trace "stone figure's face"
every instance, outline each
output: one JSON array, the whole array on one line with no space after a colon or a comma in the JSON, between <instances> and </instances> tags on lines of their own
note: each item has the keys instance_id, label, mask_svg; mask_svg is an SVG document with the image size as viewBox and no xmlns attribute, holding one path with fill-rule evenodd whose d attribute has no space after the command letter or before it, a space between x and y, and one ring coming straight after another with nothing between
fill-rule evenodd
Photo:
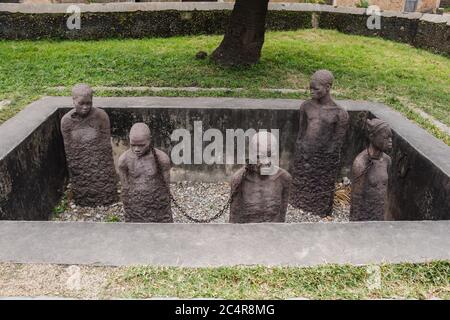
<instances>
[{"instance_id":1,"label":"stone figure's face","mask_svg":"<svg viewBox=\"0 0 450 320\"><path fill-rule=\"evenodd\" d=\"M136 156L141 157L146 154L147 154L150 148L151 141L148 137L148 136L136 134L134 134L130 136L130 146L132 151Z\"/></svg>"},{"instance_id":2,"label":"stone figure's face","mask_svg":"<svg viewBox=\"0 0 450 320\"><path fill-rule=\"evenodd\" d=\"M271 150L263 150L266 152L260 152L257 157L257 164L258 168L267 168L271 166L272 165L271 156Z\"/></svg>"},{"instance_id":3,"label":"stone figure's face","mask_svg":"<svg viewBox=\"0 0 450 320\"><path fill-rule=\"evenodd\" d=\"M373 134L371 140L373 145L378 149L384 152L386 152L392 149L392 132L390 128L384 128Z\"/></svg>"},{"instance_id":4,"label":"stone figure's face","mask_svg":"<svg viewBox=\"0 0 450 320\"><path fill-rule=\"evenodd\" d=\"M88 115L92 108L92 96L88 95L78 95L73 97L74 106L75 106L76 113L82 117L86 117Z\"/></svg>"},{"instance_id":5,"label":"stone figure's face","mask_svg":"<svg viewBox=\"0 0 450 320\"><path fill-rule=\"evenodd\" d=\"M270 168L272 164L271 161L270 156L265 156L257 155L257 159L256 163L248 165L249 171L252 172L259 174L262 174L261 169L266 168Z\"/></svg>"},{"instance_id":6,"label":"stone figure's face","mask_svg":"<svg viewBox=\"0 0 450 320\"><path fill-rule=\"evenodd\" d=\"M253 163L249 169L252 171L264 176L276 174L277 170L277 166L279 162L278 155L278 141L276 137L271 133L261 132L256 135L252 137L250 144L249 155L252 163Z\"/></svg>"},{"instance_id":7,"label":"stone figure's face","mask_svg":"<svg viewBox=\"0 0 450 320\"><path fill-rule=\"evenodd\" d=\"M329 93L330 89L330 85L325 85L316 80L312 80L310 84L310 90L311 96L313 100L319 100L326 96Z\"/></svg>"}]
</instances>

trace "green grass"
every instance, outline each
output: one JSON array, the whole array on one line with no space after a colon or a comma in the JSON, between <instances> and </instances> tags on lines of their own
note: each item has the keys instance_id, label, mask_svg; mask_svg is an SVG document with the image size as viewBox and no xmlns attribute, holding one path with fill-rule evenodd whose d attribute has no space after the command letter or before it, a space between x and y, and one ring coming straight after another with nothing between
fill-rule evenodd
<instances>
[{"instance_id":1,"label":"green grass","mask_svg":"<svg viewBox=\"0 0 450 320\"><path fill-rule=\"evenodd\" d=\"M60 216L63 212L65 212L68 208L69 201L68 200L67 193L64 193L64 194L59 204L54 208L53 209L53 216L56 217Z\"/></svg>"},{"instance_id":2,"label":"green grass","mask_svg":"<svg viewBox=\"0 0 450 320\"><path fill-rule=\"evenodd\" d=\"M260 63L248 69L226 69L216 66L208 60L195 60L194 55L200 50L211 52L220 42L223 36L201 36L129 40L75 41L0 41L0 99L12 100L12 104L0 110L0 123L9 118L30 102L44 95L68 95L69 89L61 92L53 89L58 86L70 87L79 82L84 82L94 86L157 86L180 87L184 86L246 88L244 92L235 93L225 92L205 92L189 93L177 91L157 92L150 95L183 96L220 96L306 98L305 94L281 94L262 92L260 88L307 88L310 75L317 69L326 68L334 72L336 79L334 94L336 98L373 100L386 103L418 123L446 143L450 145L450 137L435 127L431 122L420 117L413 108L421 109L446 125L450 125L450 59L406 45L380 39L346 35L334 31L318 30L303 30L288 32L268 32ZM149 95L148 92L122 92L106 91L96 93L100 95Z\"/></svg>"},{"instance_id":3,"label":"green grass","mask_svg":"<svg viewBox=\"0 0 450 320\"><path fill-rule=\"evenodd\" d=\"M353 299L404 298L427 299L434 297L445 299L450 299L450 261L438 261L421 264L411 264L383 265L379 266L380 286L373 286L376 282L366 266L347 266L329 265L317 267L302 268L288 267L275 267L271 268L262 266L246 267L195 268L130 267L121 270L110 281L109 286L119 288L122 296L136 298L165 297L196 298L252 299L283 299L297 297L303 297L313 299Z\"/></svg>"},{"instance_id":4,"label":"green grass","mask_svg":"<svg viewBox=\"0 0 450 320\"><path fill-rule=\"evenodd\" d=\"M115 222L120 222L120 217L114 214L110 215L106 220L106 222L114 223Z\"/></svg>"}]
</instances>

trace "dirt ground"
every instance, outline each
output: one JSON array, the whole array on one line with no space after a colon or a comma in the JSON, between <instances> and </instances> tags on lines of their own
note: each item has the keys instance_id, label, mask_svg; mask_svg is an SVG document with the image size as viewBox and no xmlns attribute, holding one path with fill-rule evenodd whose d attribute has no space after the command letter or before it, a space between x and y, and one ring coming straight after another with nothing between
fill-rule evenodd
<instances>
[{"instance_id":1,"label":"dirt ground","mask_svg":"<svg viewBox=\"0 0 450 320\"><path fill-rule=\"evenodd\" d=\"M41 264L8 264L0 264L0 296L5 297L58 297L92 299L100 299L110 297L114 290L119 296L120 287L113 290L108 289L109 282L121 268L107 267L77 266L49 265Z\"/></svg>"}]
</instances>

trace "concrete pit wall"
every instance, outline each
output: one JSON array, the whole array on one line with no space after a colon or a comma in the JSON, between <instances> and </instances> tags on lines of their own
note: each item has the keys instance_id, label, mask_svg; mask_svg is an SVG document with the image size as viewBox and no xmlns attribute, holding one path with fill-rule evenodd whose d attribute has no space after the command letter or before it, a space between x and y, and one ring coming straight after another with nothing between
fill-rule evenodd
<instances>
[{"instance_id":1,"label":"concrete pit wall","mask_svg":"<svg viewBox=\"0 0 450 320\"><path fill-rule=\"evenodd\" d=\"M67 172L59 125L60 118L72 105L71 97L48 97L33 103L15 117L0 125L0 211L2 220L46 220L59 201L63 187L67 181ZM280 129L280 143L281 165L288 170L298 129L298 107L302 101L283 99L187 98L132 97L128 98L95 98L94 105L106 109L111 119L114 150L117 156L127 148L128 132L132 124L139 121L145 121L152 130L155 145L170 154L171 146L168 136L177 128L191 129L195 121L202 121L203 129L216 128L226 135L225 129ZM392 158L389 207L393 220L450 220L450 148L396 112L381 104L358 101L340 101L339 103L350 112L351 127L347 136L342 155L342 175L349 176L349 170L354 157L367 146L363 124L365 117L377 117L387 121L394 131ZM174 166L172 173L173 180L219 181L228 178L238 166L212 165Z\"/></svg>"},{"instance_id":2,"label":"concrete pit wall","mask_svg":"<svg viewBox=\"0 0 450 320\"><path fill-rule=\"evenodd\" d=\"M0 220L48 220L50 214L62 197L68 175L62 138L60 132L58 111L38 110L31 108L0 126Z\"/></svg>"},{"instance_id":3,"label":"concrete pit wall","mask_svg":"<svg viewBox=\"0 0 450 320\"><path fill-rule=\"evenodd\" d=\"M0 39L16 40L31 39L77 39L86 40L112 38L137 38L205 34L223 34L228 23L233 4L227 3L154 3L143 3L78 4L81 11L81 29L68 30L66 22L72 13L67 13L68 4L58 4L34 6L19 4L0 4ZM274 3L269 5L270 10L267 19L267 30L294 30L314 27L337 30L344 33L368 36L376 36L391 40L407 43L413 46L446 55L450 55L450 16L416 13L381 12L381 30L367 28L368 17L366 8L337 8L327 5L303 4L278 4Z\"/></svg>"}]
</instances>

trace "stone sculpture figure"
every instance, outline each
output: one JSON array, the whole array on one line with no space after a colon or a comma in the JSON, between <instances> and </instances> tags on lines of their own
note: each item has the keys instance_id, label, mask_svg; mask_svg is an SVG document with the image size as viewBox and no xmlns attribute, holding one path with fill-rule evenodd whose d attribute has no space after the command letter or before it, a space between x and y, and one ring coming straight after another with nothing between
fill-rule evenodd
<instances>
[{"instance_id":1,"label":"stone sculpture figure","mask_svg":"<svg viewBox=\"0 0 450 320\"><path fill-rule=\"evenodd\" d=\"M386 220L387 211L385 209L387 202L388 175L391 165L391 158L385 153L392 148L392 132L389 126L386 122L375 118L371 120L367 120L367 126L369 134L369 147L358 155L354 161L352 168L352 188L350 218L351 221L381 220Z\"/></svg>"},{"instance_id":2,"label":"stone sculpture figure","mask_svg":"<svg viewBox=\"0 0 450 320\"><path fill-rule=\"evenodd\" d=\"M108 115L101 109L93 107L92 103L93 99L93 91L87 84L78 84L73 88L72 92L74 108L63 116L61 123L61 129L63 137L65 150L74 202L81 206L93 206L108 205L118 201L117 182L117 176L115 170L111 145L110 122Z\"/></svg>"},{"instance_id":3,"label":"stone sculpture figure","mask_svg":"<svg viewBox=\"0 0 450 320\"><path fill-rule=\"evenodd\" d=\"M119 159L119 174L122 185L122 196L125 212L125 222L146 222L169 223L173 222L170 194L170 158L162 151L153 147L151 139L151 133L149 127L143 123L135 123L130 130L130 149L124 152Z\"/></svg>"},{"instance_id":4,"label":"stone sculpture figure","mask_svg":"<svg viewBox=\"0 0 450 320\"><path fill-rule=\"evenodd\" d=\"M300 106L299 117L299 131L296 143L296 149L291 167L291 171L293 179L290 203L295 207L310 213L322 216L330 215L332 211L335 182L337 178L340 166L340 155L349 122L349 117L347 112L333 101L330 93L334 78L331 72L326 70L319 70L311 77L310 88L312 99L306 101Z\"/></svg>"},{"instance_id":5,"label":"stone sculpture figure","mask_svg":"<svg viewBox=\"0 0 450 320\"><path fill-rule=\"evenodd\" d=\"M276 139L272 134L265 132L261 132L253 136L251 143L253 146L254 150L258 150L258 158L255 164L249 164L235 173L232 179L231 186L231 194L234 195L231 204L229 221L232 223L250 223L273 222L285 222L291 182L291 175L285 170L271 164L269 159L279 155L270 150L277 150ZM270 167L274 169L270 174L264 174L263 170Z\"/></svg>"}]
</instances>

